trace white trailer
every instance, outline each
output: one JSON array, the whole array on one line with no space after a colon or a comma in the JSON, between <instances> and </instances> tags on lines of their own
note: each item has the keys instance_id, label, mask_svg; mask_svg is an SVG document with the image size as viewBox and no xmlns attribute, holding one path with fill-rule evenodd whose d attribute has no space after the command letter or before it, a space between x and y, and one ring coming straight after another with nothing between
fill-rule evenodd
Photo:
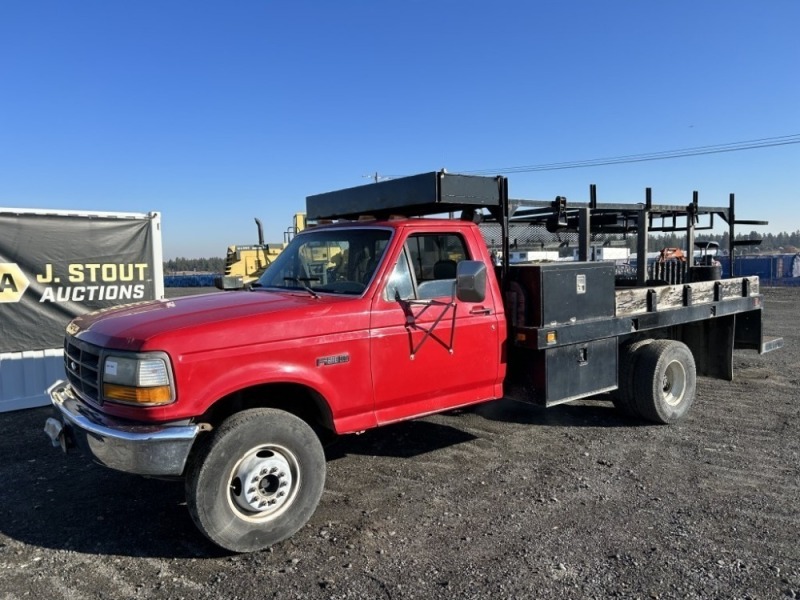
<instances>
[{"instance_id":1,"label":"white trailer","mask_svg":"<svg viewBox=\"0 0 800 600\"><path fill-rule=\"evenodd\" d=\"M589 260L594 261L617 261L626 262L630 260L631 251L625 247L617 247L591 246L590 249ZM579 252L576 248L573 253L573 259L577 261L579 258Z\"/></svg>"}]
</instances>

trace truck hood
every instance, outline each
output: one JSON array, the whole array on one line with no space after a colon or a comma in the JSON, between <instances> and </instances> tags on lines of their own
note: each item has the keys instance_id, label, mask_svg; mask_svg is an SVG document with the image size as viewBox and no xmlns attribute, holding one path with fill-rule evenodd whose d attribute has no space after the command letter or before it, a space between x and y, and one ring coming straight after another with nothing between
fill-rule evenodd
<instances>
[{"instance_id":1,"label":"truck hood","mask_svg":"<svg viewBox=\"0 0 800 600\"><path fill-rule=\"evenodd\" d=\"M146 302L101 310L77 317L67 326L67 333L87 342L106 347L136 351L154 349L169 350L178 341L182 351L197 351L300 338L347 330L364 325L357 319L352 319L353 313L366 314L362 307L366 301L361 298L325 295L315 298L304 292L241 291L207 294Z\"/></svg>"}]
</instances>

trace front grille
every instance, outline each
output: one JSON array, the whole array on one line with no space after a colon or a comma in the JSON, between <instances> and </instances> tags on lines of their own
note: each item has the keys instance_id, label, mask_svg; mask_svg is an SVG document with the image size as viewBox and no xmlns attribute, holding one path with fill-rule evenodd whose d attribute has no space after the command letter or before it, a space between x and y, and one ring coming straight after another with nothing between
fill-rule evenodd
<instances>
[{"instance_id":1,"label":"front grille","mask_svg":"<svg viewBox=\"0 0 800 600\"><path fill-rule=\"evenodd\" d=\"M65 340L64 354L65 364L65 371L69 382L75 391L86 400L99 404L100 400L99 390L100 380L99 368L101 348L81 341L68 336Z\"/></svg>"}]
</instances>

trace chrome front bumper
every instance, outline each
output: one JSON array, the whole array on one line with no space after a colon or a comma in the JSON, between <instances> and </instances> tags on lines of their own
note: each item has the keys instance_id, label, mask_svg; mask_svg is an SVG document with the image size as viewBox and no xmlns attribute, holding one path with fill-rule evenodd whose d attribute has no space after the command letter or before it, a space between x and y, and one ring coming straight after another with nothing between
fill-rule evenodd
<instances>
[{"instance_id":1,"label":"chrome front bumper","mask_svg":"<svg viewBox=\"0 0 800 600\"><path fill-rule=\"evenodd\" d=\"M182 476L190 450L200 430L198 425L175 424L171 425L134 423L111 418L89 407L75 396L68 384L63 381L57 381L47 391L58 416L47 419L44 430L55 446L60 446L66 451L73 443L94 457L100 464L119 471L148 476Z\"/></svg>"}]
</instances>

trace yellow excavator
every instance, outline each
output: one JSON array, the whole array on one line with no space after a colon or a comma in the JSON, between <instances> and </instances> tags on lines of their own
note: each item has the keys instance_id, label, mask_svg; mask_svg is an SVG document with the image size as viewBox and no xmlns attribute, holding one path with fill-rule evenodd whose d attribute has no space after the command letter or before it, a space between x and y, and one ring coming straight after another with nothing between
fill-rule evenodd
<instances>
[{"instance_id":1,"label":"yellow excavator","mask_svg":"<svg viewBox=\"0 0 800 600\"><path fill-rule=\"evenodd\" d=\"M293 218L293 225L284 232L284 240L280 243L265 243L262 224L259 219L255 218L258 234L258 244L252 245L232 245L227 248L224 274L215 277L214 283L217 288L223 290L234 290L247 288L262 275L267 266L280 254L294 235L306 228L306 213L296 213Z\"/></svg>"}]
</instances>

